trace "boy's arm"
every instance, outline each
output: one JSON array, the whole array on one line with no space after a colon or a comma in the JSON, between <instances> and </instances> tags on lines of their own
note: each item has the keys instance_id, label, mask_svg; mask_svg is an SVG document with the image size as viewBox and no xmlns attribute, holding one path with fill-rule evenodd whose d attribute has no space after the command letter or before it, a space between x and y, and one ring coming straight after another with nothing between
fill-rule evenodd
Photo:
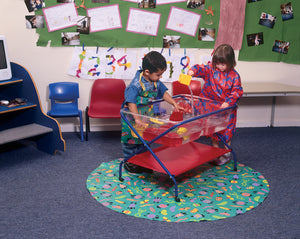
<instances>
[{"instance_id":1,"label":"boy's arm","mask_svg":"<svg viewBox=\"0 0 300 239\"><path fill-rule=\"evenodd\" d=\"M163 96L163 99L167 102L174 106L174 107L177 111L182 110L184 110L184 108L183 108L176 103L176 102L166 90Z\"/></svg>"},{"instance_id":2,"label":"boy's arm","mask_svg":"<svg viewBox=\"0 0 300 239\"><path fill-rule=\"evenodd\" d=\"M147 124L143 122L138 114L138 112L137 105L134 103L130 103L128 102L127 104L130 111L130 112L134 113L133 116L135 120L136 127L140 128L141 127L146 127L147 125Z\"/></svg>"}]
</instances>

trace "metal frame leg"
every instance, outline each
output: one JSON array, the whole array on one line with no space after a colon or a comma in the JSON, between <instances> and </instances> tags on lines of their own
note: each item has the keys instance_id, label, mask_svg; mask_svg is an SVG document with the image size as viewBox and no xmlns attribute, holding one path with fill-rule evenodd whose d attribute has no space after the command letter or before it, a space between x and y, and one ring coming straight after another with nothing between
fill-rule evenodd
<instances>
[{"instance_id":1,"label":"metal frame leg","mask_svg":"<svg viewBox=\"0 0 300 239\"><path fill-rule=\"evenodd\" d=\"M85 116L86 116L85 120L86 118L86 141L88 141L88 134L90 131L90 124L89 120L88 111L89 107L86 107Z\"/></svg>"},{"instance_id":2,"label":"metal frame leg","mask_svg":"<svg viewBox=\"0 0 300 239\"><path fill-rule=\"evenodd\" d=\"M274 123L275 111L276 100L276 96L273 96L272 99L272 105L271 112L270 127L272 128L274 127Z\"/></svg>"}]
</instances>

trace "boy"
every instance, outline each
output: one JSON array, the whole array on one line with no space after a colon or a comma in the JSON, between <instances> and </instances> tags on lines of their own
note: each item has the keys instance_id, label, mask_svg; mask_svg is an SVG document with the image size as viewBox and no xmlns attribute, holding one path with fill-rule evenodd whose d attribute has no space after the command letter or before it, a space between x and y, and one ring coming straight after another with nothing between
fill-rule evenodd
<instances>
[{"instance_id":1,"label":"boy","mask_svg":"<svg viewBox=\"0 0 300 239\"><path fill-rule=\"evenodd\" d=\"M154 100L163 99L167 102L174 106L175 110L183 110L167 92L167 88L160 80L167 67L166 61L164 57L159 53L155 51L151 51L143 57L142 66L142 70L138 70L134 78L129 85L125 90L125 99L124 103L129 109L133 113L138 114L137 105L141 105L147 104ZM122 120L122 134L121 141L123 152L124 158L127 158L134 153L136 153L143 145L140 139L136 138L131 135L131 131L128 125ZM130 163L126 162L123 167L128 171L133 173L152 172L152 170ZM137 116L134 116L135 124L136 128L143 128L147 127L143 121Z\"/></svg>"}]
</instances>

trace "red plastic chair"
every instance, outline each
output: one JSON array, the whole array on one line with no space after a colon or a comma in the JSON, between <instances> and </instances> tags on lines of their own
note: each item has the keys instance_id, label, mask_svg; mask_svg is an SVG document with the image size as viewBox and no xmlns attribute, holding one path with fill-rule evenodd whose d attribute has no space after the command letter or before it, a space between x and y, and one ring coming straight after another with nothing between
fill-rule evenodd
<instances>
[{"instance_id":1,"label":"red plastic chair","mask_svg":"<svg viewBox=\"0 0 300 239\"><path fill-rule=\"evenodd\" d=\"M90 105L86 107L86 112L85 110L86 118L86 140L88 140L88 134L90 131L90 125L89 118L121 118L120 113L121 106L124 100L124 93L126 86L124 81L120 79L108 78L103 79L98 79L94 81L92 88L91 94Z\"/></svg>"},{"instance_id":2,"label":"red plastic chair","mask_svg":"<svg viewBox=\"0 0 300 239\"><path fill-rule=\"evenodd\" d=\"M191 95L190 90L188 86L180 83L181 82L175 81L173 82L172 83L172 94L173 96L181 94L187 94ZM190 86L193 94L195 96L199 96L199 95L201 91L201 82L197 80L191 80Z\"/></svg>"}]
</instances>

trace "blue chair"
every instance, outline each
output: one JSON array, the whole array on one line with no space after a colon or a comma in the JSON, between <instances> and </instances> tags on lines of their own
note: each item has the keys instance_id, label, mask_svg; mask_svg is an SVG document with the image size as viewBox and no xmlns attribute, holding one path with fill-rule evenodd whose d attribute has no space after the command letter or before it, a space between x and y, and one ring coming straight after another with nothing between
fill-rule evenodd
<instances>
[{"instance_id":1,"label":"blue chair","mask_svg":"<svg viewBox=\"0 0 300 239\"><path fill-rule=\"evenodd\" d=\"M80 121L81 141L84 141L83 132L83 128L82 111L78 109L79 87L78 83L72 82L56 82L58 83L53 83L49 84L49 98L51 101L51 109L47 114L52 117L56 118L61 117L79 117Z\"/></svg>"}]
</instances>

